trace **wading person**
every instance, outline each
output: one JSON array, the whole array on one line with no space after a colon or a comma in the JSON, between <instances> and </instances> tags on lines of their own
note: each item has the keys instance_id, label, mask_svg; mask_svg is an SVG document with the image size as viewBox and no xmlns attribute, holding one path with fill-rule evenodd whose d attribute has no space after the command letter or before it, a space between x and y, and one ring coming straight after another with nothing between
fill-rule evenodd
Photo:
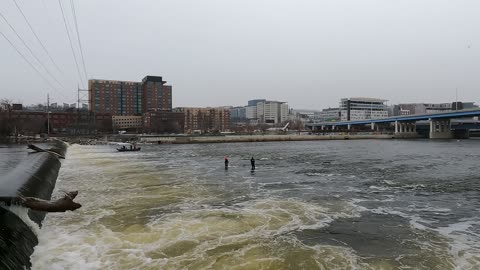
<instances>
[{"instance_id":1,"label":"wading person","mask_svg":"<svg viewBox=\"0 0 480 270\"><path fill-rule=\"evenodd\" d=\"M253 156L250 161L251 163L251 170L255 170L255 160Z\"/></svg>"},{"instance_id":2,"label":"wading person","mask_svg":"<svg viewBox=\"0 0 480 270\"><path fill-rule=\"evenodd\" d=\"M225 169L228 169L229 162L228 157L225 156L225 160L224 161L225 165Z\"/></svg>"}]
</instances>

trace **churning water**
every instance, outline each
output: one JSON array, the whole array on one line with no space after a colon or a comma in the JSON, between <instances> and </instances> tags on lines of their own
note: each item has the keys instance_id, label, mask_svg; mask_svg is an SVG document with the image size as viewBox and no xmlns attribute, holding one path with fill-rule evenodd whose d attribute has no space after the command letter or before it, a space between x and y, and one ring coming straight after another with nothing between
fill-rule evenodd
<instances>
[{"instance_id":1,"label":"churning water","mask_svg":"<svg viewBox=\"0 0 480 270\"><path fill-rule=\"evenodd\" d=\"M74 212L48 215L39 234L39 243L32 257L33 269L480 269L480 141L386 141L372 140L368 141L333 141L142 146L142 152L119 153L111 146L71 146L60 172L55 192L79 190L78 200L84 207ZM253 156L257 159L257 169L251 172L249 159ZM224 170L223 156L229 156L230 168Z\"/></svg>"}]
</instances>

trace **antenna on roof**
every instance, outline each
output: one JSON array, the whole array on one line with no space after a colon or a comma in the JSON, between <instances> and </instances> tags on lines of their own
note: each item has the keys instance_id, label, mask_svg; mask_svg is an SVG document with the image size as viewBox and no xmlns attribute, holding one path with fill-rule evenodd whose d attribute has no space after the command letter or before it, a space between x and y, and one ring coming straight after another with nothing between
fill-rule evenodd
<instances>
[{"instance_id":1,"label":"antenna on roof","mask_svg":"<svg viewBox=\"0 0 480 270\"><path fill-rule=\"evenodd\" d=\"M459 110L458 109L458 88L456 88L456 94L455 107L455 111Z\"/></svg>"}]
</instances>

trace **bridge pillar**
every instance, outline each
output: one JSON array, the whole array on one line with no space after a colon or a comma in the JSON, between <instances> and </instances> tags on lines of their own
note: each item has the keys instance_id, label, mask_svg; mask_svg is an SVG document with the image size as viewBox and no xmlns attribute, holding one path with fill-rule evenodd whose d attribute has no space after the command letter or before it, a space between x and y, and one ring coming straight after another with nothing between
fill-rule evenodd
<instances>
[{"instance_id":1,"label":"bridge pillar","mask_svg":"<svg viewBox=\"0 0 480 270\"><path fill-rule=\"evenodd\" d=\"M445 120L436 120L430 119L430 129L429 138L432 139L452 139L453 137L453 133L451 130L451 124L449 119Z\"/></svg>"},{"instance_id":2,"label":"bridge pillar","mask_svg":"<svg viewBox=\"0 0 480 270\"><path fill-rule=\"evenodd\" d=\"M416 133L416 124L413 122L409 122L395 121L394 126L395 124L395 135L397 135L399 137L409 137L407 138L415 137Z\"/></svg>"},{"instance_id":3,"label":"bridge pillar","mask_svg":"<svg viewBox=\"0 0 480 270\"><path fill-rule=\"evenodd\" d=\"M375 131L375 123L372 122L371 125L371 130L374 131Z\"/></svg>"},{"instance_id":4,"label":"bridge pillar","mask_svg":"<svg viewBox=\"0 0 480 270\"><path fill-rule=\"evenodd\" d=\"M416 124L412 122L408 122L410 123L407 123L407 131L405 132L412 133L416 133Z\"/></svg>"}]
</instances>

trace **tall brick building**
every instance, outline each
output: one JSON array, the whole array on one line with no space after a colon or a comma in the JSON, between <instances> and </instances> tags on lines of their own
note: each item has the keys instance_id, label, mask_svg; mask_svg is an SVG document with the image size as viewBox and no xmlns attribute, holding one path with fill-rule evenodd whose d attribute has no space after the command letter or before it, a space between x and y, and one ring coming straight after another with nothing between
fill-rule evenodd
<instances>
[{"instance_id":1,"label":"tall brick building","mask_svg":"<svg viewBox=\"0 0 480 270\"><path fill-rule=\"evenodd\" d=\"M166 84L162 77L154 76L147 76L140 82L108 80L101 80L95 79L89 80L89 87L88 91L89 101L89 106L91 111L97 113L107 113L113 115L138 115L150 111L171 111L172 107L172 87Z\"/></svg>"},{"instance_id":2,"label":"tall brick building","mask_svg":"<svg viewBox=\"0 0 480 270\"><path fill-rule=\"evenodd\" d=\"M150 111L171 111L172 107L172 86L165 85L166 81L162 81L162 77L151 76L147 76L142 80L143 94L142 105L142 109L143 113Z\"/></svg>"}]
</instances>

